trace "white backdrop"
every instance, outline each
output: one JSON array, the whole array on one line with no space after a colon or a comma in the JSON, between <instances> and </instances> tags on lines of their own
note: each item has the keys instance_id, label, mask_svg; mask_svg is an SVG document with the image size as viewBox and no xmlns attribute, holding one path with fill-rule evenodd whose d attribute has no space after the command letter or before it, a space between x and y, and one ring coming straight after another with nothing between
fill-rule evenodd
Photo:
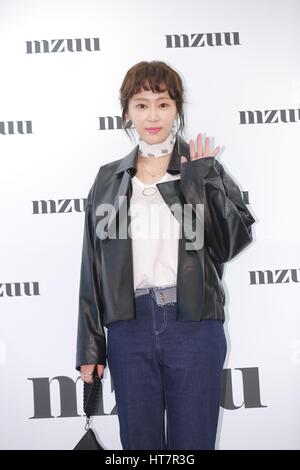
<instances>
[{"instance_id":1,"label":"white backdrop","mask_svg":"<svg viewBox=\"0 0 300 470\"><path fill-rule=\"evenodd\" d=\"M227 319L225 325L228 349L224 370L227 385L219 422L217 449L300 449L300 388L299 227L299 117L300 99L299 28L300 0L184 0L147 1L95 0L0 0L0 138L1 178L0 219L1 223L0 296L1 321L0 338L0 432L2 449L71 449L83 434L82 383L77 381L77 404L74 383L77 378L75 360L79 275L84 215L83 203L100 165L125 156L134 146L116 123L121 113L117 94L125 73L134 64L142 60L163 60L180 72L186 89L186 139L195 138L198 131L214 137L214 144L223 146L218 159L239 185L257 222L253 227L254 242L226 266L224 277ZM100 414L93 420L101 440L106 449L121 449L114 394L108 368L106 368ZM100 129L100 117L114 116L113 129ZM185 44L182 36L176 48L175 35L186 35ZM41 201L49 201L43 213Z\"/></svg>"}]
</instances>

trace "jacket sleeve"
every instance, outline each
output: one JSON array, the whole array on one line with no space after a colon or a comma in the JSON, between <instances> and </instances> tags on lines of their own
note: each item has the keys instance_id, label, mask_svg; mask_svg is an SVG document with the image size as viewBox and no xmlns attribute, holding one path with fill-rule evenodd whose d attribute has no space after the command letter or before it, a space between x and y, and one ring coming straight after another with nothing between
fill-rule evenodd
<instances>
[{"instance_id":1,"label":"jacket sleeve","mask_svg":"<svg viewBox=\"0 0 300 470\"><path fill-rule=\"evenodd\" d=\"M101 294L99 258L95 252L96 243L95 232L95 225L92 211L95 182L89 192L86 203L81 263L79 293L79 304L77 334L76 369L80 371L80 366L84 364L101 364L106 366L106 340L103 325L103 308L101 300Z\"/></svg>"},{"instance_id":2,"label":"jacket sleeve","mask_svg":"<svg viewBox=\"0 0 300 470\"><path fill-rule=\"evenodd\" d=\"M252 242L252 231L251 226L255 221L244 202L240 191L237 185L230 176L226 172L220 162L213 157L206 157L183 163L181 167L183 192L188 203L195 204L204 204L204 241L208 248L210 254L215 261L219 263L223 263L232 259L248 245Z\"/></svg>"}]
</instances>

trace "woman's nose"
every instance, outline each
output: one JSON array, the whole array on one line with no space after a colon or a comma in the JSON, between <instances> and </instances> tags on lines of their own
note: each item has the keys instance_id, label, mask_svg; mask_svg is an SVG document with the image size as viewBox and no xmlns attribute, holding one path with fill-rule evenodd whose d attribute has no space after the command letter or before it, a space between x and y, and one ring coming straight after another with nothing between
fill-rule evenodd
<instances>
[{"instance_id":1,"label":"woman's nose","mask_svg":"<svg viewBox=\"0 0 300 470\"><path fill-rule=\"evenodd\" d=\"M158 112L157 108L153 107L151 107L149 112L149 116L151 120L156 120L158 117Z\"/></svg>"}]
</instances>

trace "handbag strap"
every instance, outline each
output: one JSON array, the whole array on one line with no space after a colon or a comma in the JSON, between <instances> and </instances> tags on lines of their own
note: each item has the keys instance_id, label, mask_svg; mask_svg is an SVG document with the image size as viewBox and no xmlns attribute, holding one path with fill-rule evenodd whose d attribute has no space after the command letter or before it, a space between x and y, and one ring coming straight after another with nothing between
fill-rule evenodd
<instances>
[{"instance_id":1,"label":"handbag strap","mask_svg":"<svg viewBox=\"0 0 300 470\"><path fill-rule=\"evenodd\" d=\"M96 368L93 374L93 383L84 382L83 395L83 408L88 420L96 413L100 393L101 385L101 380L98 375ZM89 420L86 425L89 425Z\"/></svg>"}]
</instances>

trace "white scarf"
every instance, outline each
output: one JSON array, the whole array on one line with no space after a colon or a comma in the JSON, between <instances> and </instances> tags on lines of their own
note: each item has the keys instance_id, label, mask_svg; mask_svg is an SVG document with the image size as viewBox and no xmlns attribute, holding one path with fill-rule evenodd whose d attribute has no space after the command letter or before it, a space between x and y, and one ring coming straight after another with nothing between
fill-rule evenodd
<instances>
[{"instance_id":1,"label":"white scarf","mask_svg":"<svg viewBox=\"0 0 300 470\"><path fill-rule=\"evenodd\" d=\"M162 157L162 156L170 154L172 152L175 142L176 138L176 134L175 136L172 131L171 131L167 138L162 142L155 144L150 144L146 142L139 137L139 145L138 154L143 156L146 157Z\"/></svg>"}]
</instances>

